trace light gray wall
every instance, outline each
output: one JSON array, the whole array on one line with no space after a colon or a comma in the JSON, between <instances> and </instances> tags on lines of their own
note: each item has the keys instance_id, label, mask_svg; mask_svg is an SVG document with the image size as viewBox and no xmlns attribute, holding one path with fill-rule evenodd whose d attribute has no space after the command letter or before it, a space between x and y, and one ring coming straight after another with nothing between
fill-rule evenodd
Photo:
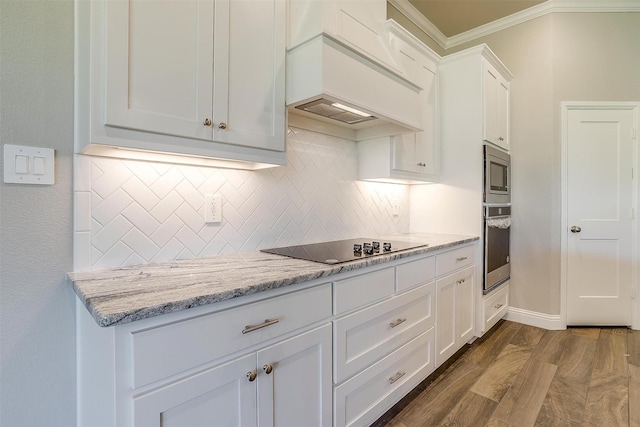
<instances>
[{"instance_id":1,"label":"light gray wall","mask_svg":"<svg viewBox=\"0 0 640 427\"><path fill-rule=\"evenodd\" d=\"M548 314L560 314L561 184L561 101L640 101L640 13L556 13L539 18L446 51L450 53L485 42L501 59L514 75L511 85L511 131L513 207L511 304L516 307Z\"/></svg>"},{"instance_id":2,"label":"light gray wall","mask_svg":"<svg viewBox=\"0 0 640 427\"><path fill-rule=\"evenodd\" d=\"M73 141L73 2L69 0L42 1L2 0L0 6L0 142L14 144L55 148L56 152L56 184L52 186L27 186L0 183L0 426L75 426L75 333L74 294L66 280L66 272L72 270L72 163Z\"/></svg>"}]
</instances>

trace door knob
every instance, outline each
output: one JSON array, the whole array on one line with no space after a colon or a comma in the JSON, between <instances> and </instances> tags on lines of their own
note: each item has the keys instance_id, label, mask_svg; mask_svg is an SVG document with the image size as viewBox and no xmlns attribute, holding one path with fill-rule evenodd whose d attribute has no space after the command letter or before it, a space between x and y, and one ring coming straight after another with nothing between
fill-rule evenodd
<instances>
[{"instance_id":1,"label":"door knob","mask_svg":"<svg viewBox=\"0 0 640 427\"><path fill-rule=\"evenodd\" d=\"M570 229L571 232L573 233L577 233L581 232L581 227L577 226L572 226Z\"/></svg>"}]
</instances>

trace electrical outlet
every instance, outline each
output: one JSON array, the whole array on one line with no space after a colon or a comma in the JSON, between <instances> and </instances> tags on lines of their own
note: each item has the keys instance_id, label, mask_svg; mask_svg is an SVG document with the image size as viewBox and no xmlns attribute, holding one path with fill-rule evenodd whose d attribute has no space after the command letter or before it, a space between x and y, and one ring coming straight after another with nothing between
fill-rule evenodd
<instances>
[{"instance_id":1,"label":"electrical outlet","mask_svg":"<svg viewBox=\"0 0 640 427\"><path fill-rule=\"evenodd\" d=\"M220 195L206 195L205 198L205 223L220 223L222 220L222 200Z\"/></svg>"}]
</instances>

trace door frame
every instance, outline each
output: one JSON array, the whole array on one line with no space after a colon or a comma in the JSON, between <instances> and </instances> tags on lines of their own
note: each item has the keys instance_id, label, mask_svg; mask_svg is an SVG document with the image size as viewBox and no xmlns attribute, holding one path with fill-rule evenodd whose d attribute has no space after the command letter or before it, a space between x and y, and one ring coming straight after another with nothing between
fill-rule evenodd
<instances>
[{"instance_id":1,"label":"door frame","mask_svg":"<svg viewBox=\"0 0 640 427\"><path fill-rule=\"evenodd\" d=\"M633 154L634 176L632 186L632 206L634 210L634 218L632 222L632 278L631 327L636 330L640 329L640 275L638 263L640 240L638 221L638 201L640 197L638 178L640 167L638 148L638 126L640 111L640 102L574 102L566 101L561 103L562 126L561 131L561 225L560 229L561 239L561 295L560 318L563 329L567 326L566 312L567 298L568 252L568 141L568 113L572 110L629 110L633 112L633 125L635 132L632 150Z\"/></svg>"}]
</instances>

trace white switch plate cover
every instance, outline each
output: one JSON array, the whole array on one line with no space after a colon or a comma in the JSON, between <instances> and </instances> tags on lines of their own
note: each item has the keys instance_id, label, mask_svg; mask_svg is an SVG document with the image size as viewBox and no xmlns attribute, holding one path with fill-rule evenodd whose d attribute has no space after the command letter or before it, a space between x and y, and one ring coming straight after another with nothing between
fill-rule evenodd
<instances>
[{"instance_id":1,"label":"white switch plate cover","mask_svg":"<svg viewBox=\"0 0 640 427\"><path fill-rule=\"evenodd\" d=\"M5 144L3 153L4 163L4 183L10 183L25 184L50 185L54 185L54 162L55 150L48 148L22 146ZM26 171L24 167L26 157Z\"/></svg>"},{"instance_id":2,"label":"white switch plate cover","mask_svg":"<svg viewBox=\"0 0 640 427\"><path fill-rule=\"evenodd\" d=\"M222 220L222 200L220 195L205 195L205 223L220 223Z\"/></svg>"}]
</instances>

